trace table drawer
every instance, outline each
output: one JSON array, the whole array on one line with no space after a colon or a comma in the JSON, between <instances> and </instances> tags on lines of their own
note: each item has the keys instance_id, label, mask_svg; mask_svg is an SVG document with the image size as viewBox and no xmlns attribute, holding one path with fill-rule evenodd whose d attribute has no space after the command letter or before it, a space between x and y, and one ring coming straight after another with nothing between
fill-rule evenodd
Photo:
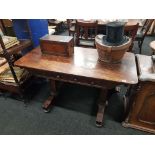
<instances>
[{"instance_id":1,"label":"table drawer","mask_svg":"<svg viewBox=\"0 0 155 155\"><path fill-rule=\"evenodd\" d=\"M108 81L97 79L92 78L88 77L80 76L73 75L60 73L53 72L49 72L35 71L33 69L32 74L36 74L42 77L43 77L59 81L62 81L72 83L78 84L85 85L93 87L103 88L110 87L108 88L113 87L117 84L115 83L113 83Z\"/></svg>"},{"instance_id":2,"label":"table drawer","mask_svg":"<svg viewBox=\"0 0 155 155\"><path fill-rule=\"evenodd\" d=\"M104 83L103 80L93 79L91 78L78 76L72 75L60 74L58 73L56 74L52 77L50 78L54 78L56 80L68 82L75 83L83 85L86 85L94 87L104 87Z\"/></svg>"}]
</instances>

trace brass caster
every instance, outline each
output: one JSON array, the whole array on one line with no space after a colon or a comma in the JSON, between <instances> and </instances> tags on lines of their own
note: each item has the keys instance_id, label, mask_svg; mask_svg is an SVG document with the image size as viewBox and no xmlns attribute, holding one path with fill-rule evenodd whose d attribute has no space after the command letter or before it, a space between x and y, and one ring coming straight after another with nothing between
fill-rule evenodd
<instances>
[{"instance_id":1,"label":"brass caster","mask_svg":"<svg viewBox=\"0 0 155 155\"><path fill-rule=\"evenodd\" d=\"M124 120L122 123L122 125L123 127L128 128L129 127L128 122L127 124Z\"/></svg>"},{"instance_id":2,"label":"brass caster","mask_svg":"<svg viewBox=\"0 0 155 155\"><path fill-rule=\"evenodd\" d=\"M96 127L100 127L99 128L103 127L103 122L100 122L96 121Z\"/></svg>"},{"instance_id":3,"label":"brass caster","mask_svg":"<svg viewBox=\"0 0 155 155\"><path fill-rule=\"evenodd\" d=\"M47 109L43 107L43 106L42 104L42 108L44 112L45 113L49 113L51 110L51 108L47 108Z\"/></svg>"}]
</instances>

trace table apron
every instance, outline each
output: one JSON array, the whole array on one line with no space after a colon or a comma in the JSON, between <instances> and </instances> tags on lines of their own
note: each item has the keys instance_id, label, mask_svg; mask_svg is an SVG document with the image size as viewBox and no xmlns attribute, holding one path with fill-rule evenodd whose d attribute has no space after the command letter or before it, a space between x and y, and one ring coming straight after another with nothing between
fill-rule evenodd
<instances>
[{"instance_id":1,"label":"table apron","mask_svg":"<svg viewBox=\"0 0 155 155\"><path fill-rule=\"evenodd\" d=\"M118 85L122 84L121 83L109 81L104 80L100 79L96 79L94 78L81 76L68 74L52 72L36 70L32 69L27 69L30 73L37 76L42 77L49 79L71 83L83 85L99 88L106 89L111 89Z\"/></svg>"}]
</instances>

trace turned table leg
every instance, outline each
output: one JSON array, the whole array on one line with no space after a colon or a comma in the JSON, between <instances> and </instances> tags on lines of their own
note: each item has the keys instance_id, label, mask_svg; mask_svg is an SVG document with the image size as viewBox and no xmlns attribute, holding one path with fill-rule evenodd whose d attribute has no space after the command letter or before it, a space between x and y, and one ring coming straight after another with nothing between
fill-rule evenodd
<instances>
[{"instance_id":1,"label":"turned table leg","mask_svg":"<svg viewBox=\"0 0 155 155\"><path fill-rule=\"evenodd\" d=\"M104 89L101 89L100 96L99 95L98 109L96 120L96 126L98 127L102 127L103 125L104 112L106 104L108 90Z\"/></svg>"},{"instance_id":2,"label":"turned table leg","mask_svg":"<svg viewBox=\"0 0 155 155\"><path fill-rule=\"evenodd\" d=\"M45 101L42 106L42 107L44 110L44 112L49 112L51 107L54 103L54 100L56 96L57 92L56 85L56 81L54 80L50 80L50 83L51 91L49 96Z\"/></svg>"}]
</instances>

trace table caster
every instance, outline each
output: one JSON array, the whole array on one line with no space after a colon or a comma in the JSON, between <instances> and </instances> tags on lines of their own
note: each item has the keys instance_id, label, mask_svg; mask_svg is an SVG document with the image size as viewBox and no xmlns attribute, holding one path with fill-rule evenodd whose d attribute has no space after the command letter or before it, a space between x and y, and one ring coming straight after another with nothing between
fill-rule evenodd
<instances>
[{"instance_id":1,"label":"table caster","mask_svg":"<svg viewBox=\"0 0 155 155\"><path fill-rule=\"evenodd\" d=\"M96 127L100 127L99 128L103 127L103 122L100 122L96 121Z\"/></svg>"},{"instance_id":2,"label":"table caster","mask_svg":"<svg viewBox=\"0 0 155 155\"><path fill-rule=\"evenodd\" d=\"M43 108L44 113L48 113L52 110L49 108L47 109Z\"/></svg>"}]
</instances>

